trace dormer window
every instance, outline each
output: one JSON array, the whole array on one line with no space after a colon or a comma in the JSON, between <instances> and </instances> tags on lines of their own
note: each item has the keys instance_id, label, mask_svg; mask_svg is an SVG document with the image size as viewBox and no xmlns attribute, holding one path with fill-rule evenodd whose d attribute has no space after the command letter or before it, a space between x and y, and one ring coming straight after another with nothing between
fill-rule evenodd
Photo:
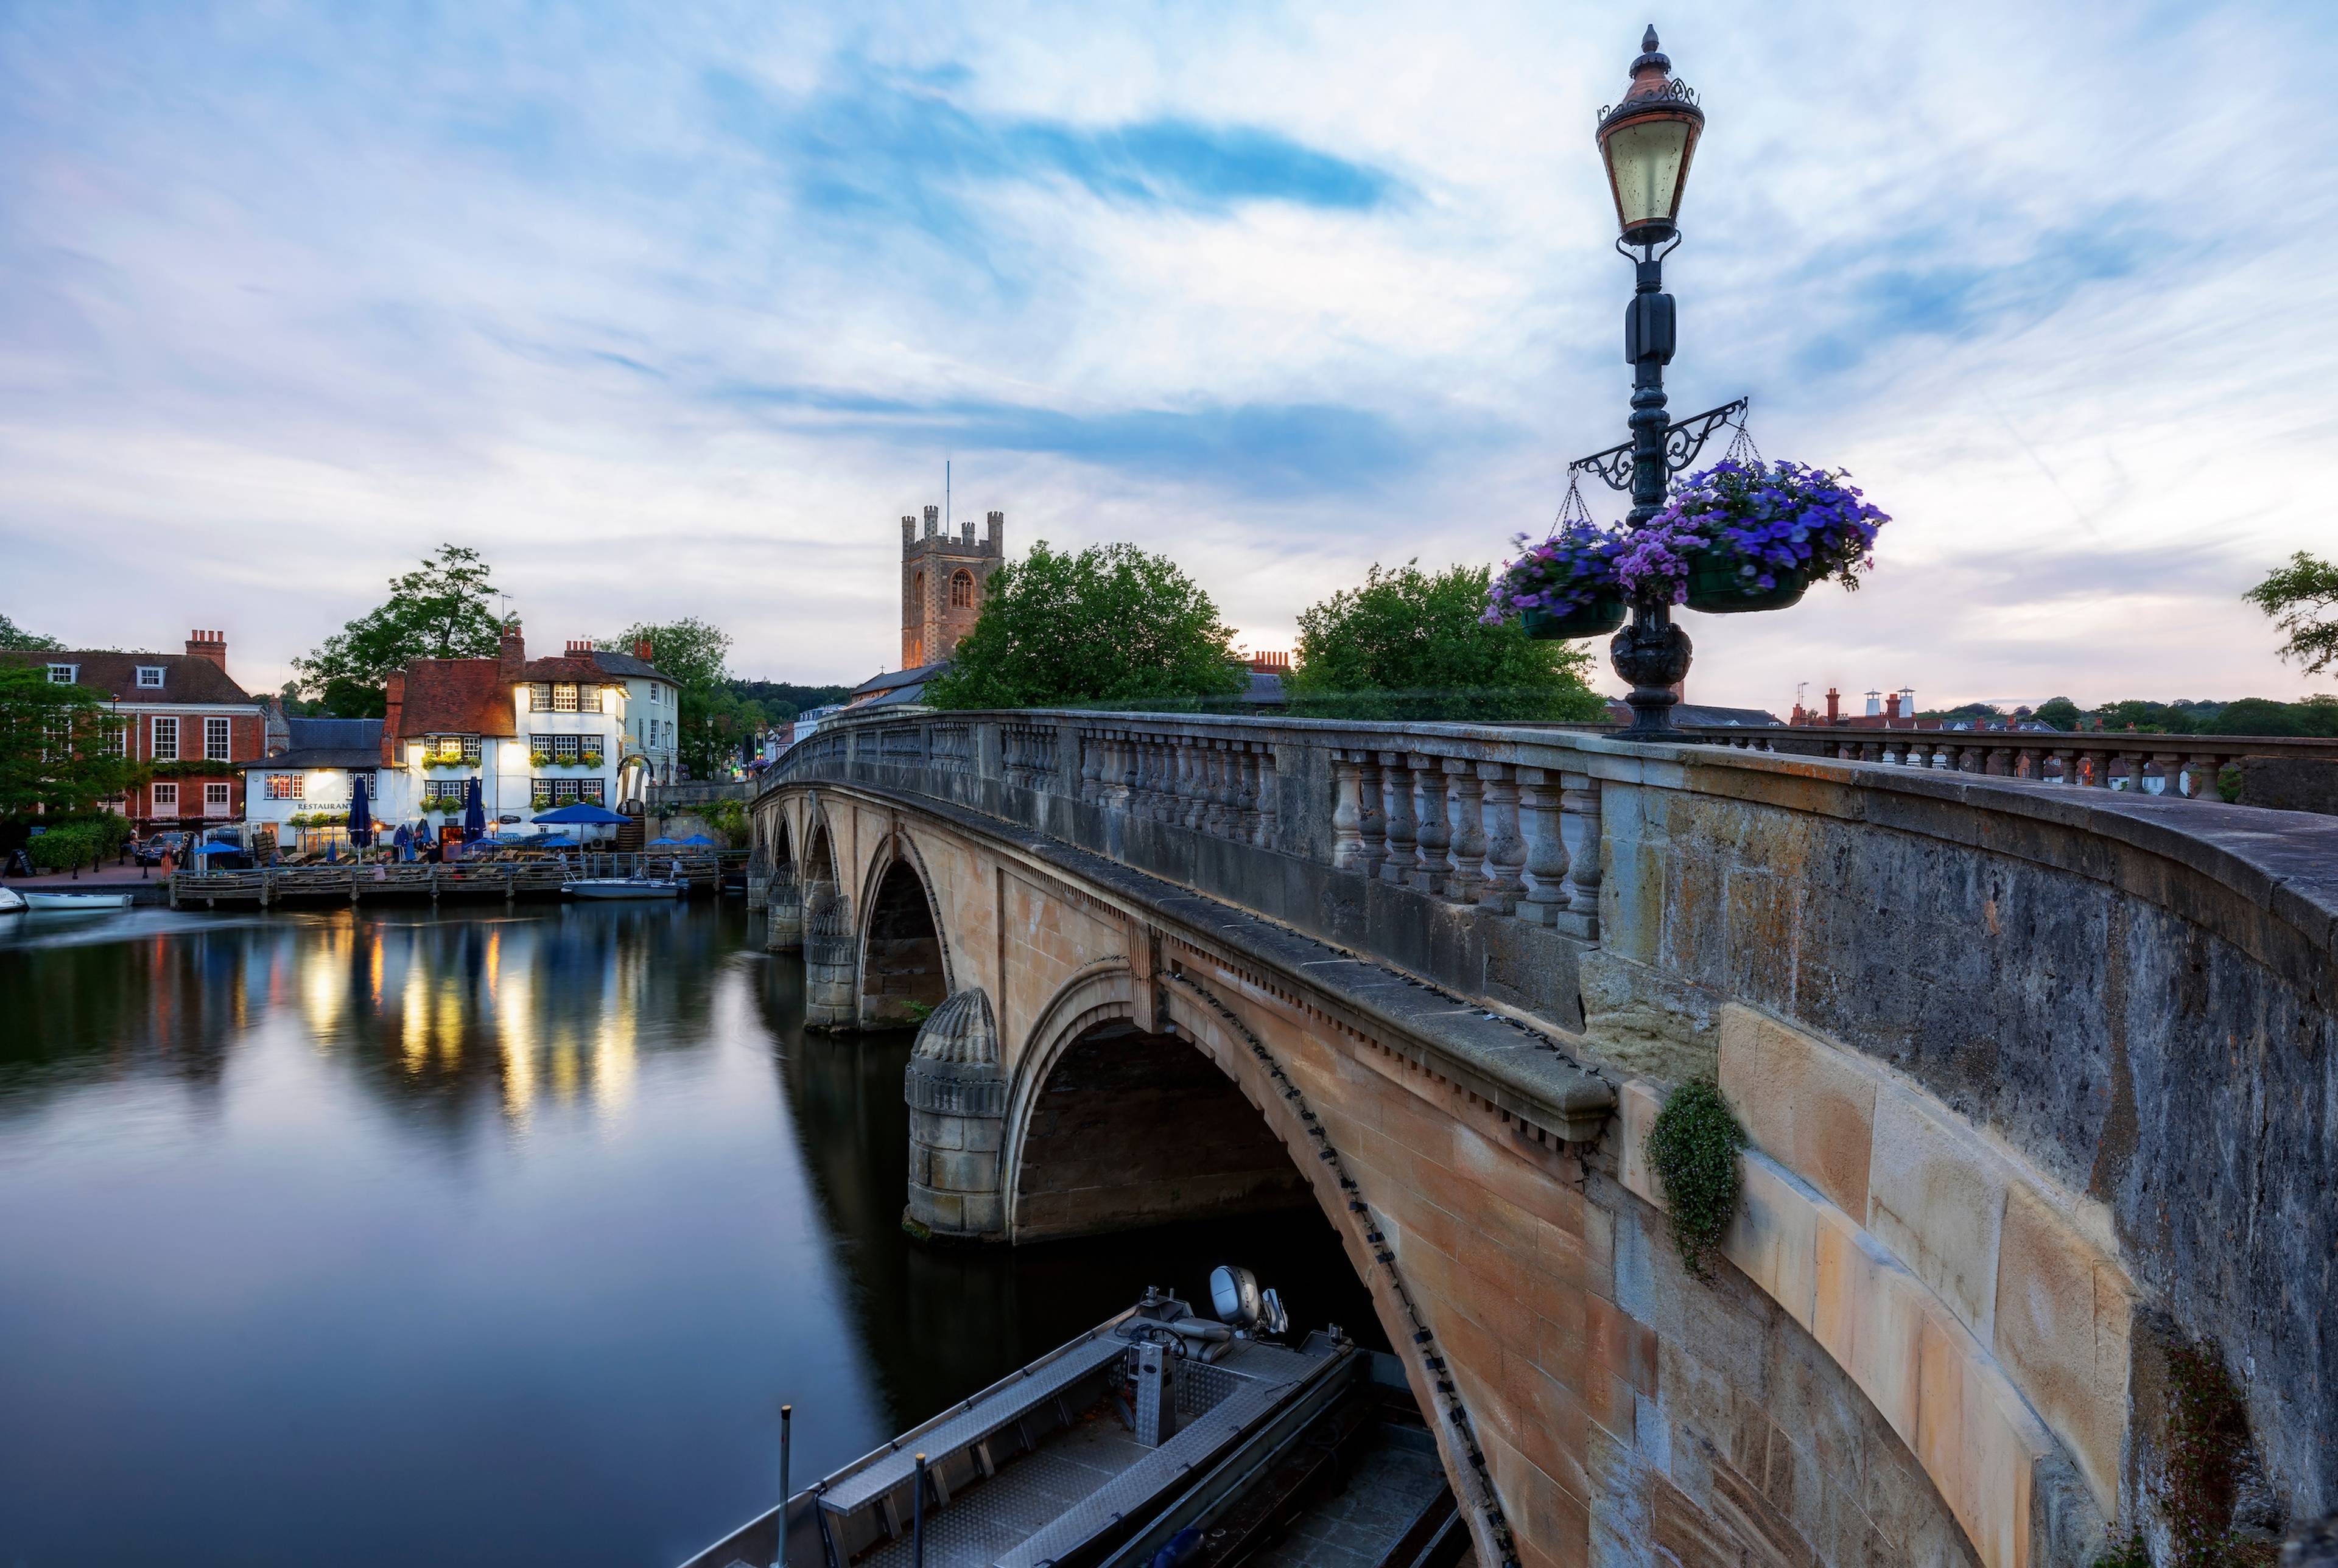
<instances>
[{"instance_id":1,"label":"dormer window","mask_svg":"<svg viewBox=\"0 0 2338 1568\"><path fill-rule=\"evenodd\" d=\"M142 665L136 669L136 686L141 689L159 690L164 686L164 667Z\"/></svg>"},{"instance_id":2,"label":"dormer window","mask_svg":"<svg viewBox=\"0 0 2338 1568\"><path fill-rule=\"evenodd\" d=\"M52 663L47 666L48 677L51 683L64 684L74 684L78 667L69 663Z\"/></svg>"}]
</instances>

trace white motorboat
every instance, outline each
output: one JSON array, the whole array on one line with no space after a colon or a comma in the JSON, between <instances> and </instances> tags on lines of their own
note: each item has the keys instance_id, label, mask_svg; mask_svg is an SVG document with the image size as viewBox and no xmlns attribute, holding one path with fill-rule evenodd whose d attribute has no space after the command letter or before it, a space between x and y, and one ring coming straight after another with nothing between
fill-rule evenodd
<instances>
[{"instance_id":1,"label":"white motorboat","mask_svg":"<svg viewBox=\"0 0 2338 1568\"><path fill-rule=\"evenodd\" d=\"M25 899L13 889L5 886L0 886L0 914L21 912L27 907Z\"/></svg>"},{"instance_id":2,"label":"white motorboat","mask_svg":"<svg viewBox=\"0 0 2338 1568\"><path fill-rule=\"evenodd\" d=\"M684 883L672 879L649 877L585 877L563 882L562 891L569 896L582 898L614 899L670 898L680 896L684 890Z\"/></svg>"},{"instance_id":3,"label":"white motorboat","mask_svg":"<svg viewBox=\"0 0 2338 1568\"><path fill-rule=\"evenodd\" d=\"M31 911L89 913L122 909L131 906L133 896L131 892L95 891L30 890L20 895Z\"/></svg>"}]
</instances>

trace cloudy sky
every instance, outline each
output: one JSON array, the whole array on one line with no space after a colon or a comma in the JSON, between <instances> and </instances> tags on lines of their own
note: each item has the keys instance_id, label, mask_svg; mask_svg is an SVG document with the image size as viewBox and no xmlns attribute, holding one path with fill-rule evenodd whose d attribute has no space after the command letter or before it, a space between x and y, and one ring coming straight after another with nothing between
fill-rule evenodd
<instances>
[{"instance_id":1,"label":"cloudy sky","mask_svg":"<svg viewBox=\"0 0 2338 1568\"><path fill-rule=\"evenodd\" d=\"M227 629L236 673L260 688L442 539L484 549L536 644L691 613L731 629L742 674L852 681L898 662L898 517L940 495L947 457L960 515L1005 509L1010 548L1128 538L1179 559L1256 648L1287 648L1298 611L1380 562L1494 561L1557 511L1566 459L1623 438L1620 313L1629 287L1589 130L1623 85L1645 12L1591 4L1096 5L120 5L0 0L0 612L79 645L174 646L191 625ZM1654 19L1709 114L1668 279L1681 304L1676 413L1751 393L1763 451L1848 468L1895 519L1865 592L1818 589L1792 613L1695 618L1694 699L1787 708L1799 683L1916 688L1921 701L2293 696L2308 690L2239 593L2294 549L2337 550L2338 352L2336 13L2326 5L1673 3Z\"/></svg>"}]
</instances>

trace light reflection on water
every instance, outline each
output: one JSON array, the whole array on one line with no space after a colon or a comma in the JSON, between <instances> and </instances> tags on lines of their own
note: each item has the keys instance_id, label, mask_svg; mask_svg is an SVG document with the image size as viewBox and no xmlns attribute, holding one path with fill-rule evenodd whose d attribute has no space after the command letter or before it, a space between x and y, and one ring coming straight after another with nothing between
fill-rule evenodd
<instances>
[{"instance_id":1,"label":"light reflection on water","mask_svg":"<svg viewBox=\"0 0 2338 1568\"><path fill-rule=\"evenodd\" d=\"M780 1397L797 1402L800 1475L833 1466L1097 1319L1153 1279L1194 1291L1213 1261L1268 1259L1300 1318L1359 1322L1366 1309L1326 1228L1309 1217L1155 1232L1001 1254L919 1248L902 1237L905 1039L803 1036L801 964L758 951L759 926L734 907L645 904L252 915L133 913L0 922L0 1564L169 1560L175 1563L663 1563L677 1560L768 1503Z\"/></svg>"}]
</instances>

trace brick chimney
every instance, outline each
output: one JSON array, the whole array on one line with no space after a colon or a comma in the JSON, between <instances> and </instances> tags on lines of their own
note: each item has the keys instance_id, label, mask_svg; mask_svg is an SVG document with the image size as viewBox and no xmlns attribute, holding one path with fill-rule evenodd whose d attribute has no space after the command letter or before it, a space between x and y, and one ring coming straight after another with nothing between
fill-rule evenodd
<instances>
[{"instance_id":1,"label":"brick chimney","mask_svg":"<svg viewBox=\"0 0 2338 1568\"><path fill-rule=\"evenodd\" d=\"M571 640L567 641L565 647L565 656L571 658L590 658L594 651L592 640Z\"/></svg>"},{"instance_id":2,"label":"brick chimney","mask_svg":"<svg viewBox=\"0 0 2338 1568\"><path fill-rule=\"evenodd\" d=\"M1897 691L1885 695L1884 714L1888 722L1901 718L1901 696Z\"/></svg>"},{"instance_id":3,"label":"brick chimney","mask_svg":"<svg viewBox=\"0 0 2338 1568\"><path fill-rule=\"evenodd\" d=\"M653 644L647 639L637 639L634 646L634 656L644 663L653 663Z\"/></svg>"},{"instance_id":4,"label":"brick chimney","mask_svg":"<svg viewBox=\"0 0 2338 1568\"><path fill-rule=\"evenodd\" d=\"M185 646L185 652L189 655L206 659L224 671L226 668L226 643L223 632L197 630L190 632Z\"/></svg>"},{"instance_id":5,"label":"brick chimney","mask_svg":"<svg viewBox=\"0 0 2338 1568\"><path fill-rule=\"evenodd\" d=\"M526 656L522 627L516 621L505 629L501 640L499 657L499 677L505 684L516 684L525 679Z\"/></svg>"},{"instance_id":6,"label":"brick chimney","mask_svg":"<svg viewBox=\"0 0 2338 1568\"><path fill-rule=\"evenodd\" d=\"M380 743L381 759L384 766L396 767L400 764L399 736L406 684L405 674L400 671L388 675L385 690L386 711Z\"/></svg>"},{"instance_id":7,"label":"brick chimney","mask_svg":"<svg viewBox=\"0 0 2338 1568\"><path fill-rule=\"evenodd\" d=\"M1826 722L1830 725L1840 724L1840 691L1831 686L1826 694Z\"/></svg>"}]
</instances>

